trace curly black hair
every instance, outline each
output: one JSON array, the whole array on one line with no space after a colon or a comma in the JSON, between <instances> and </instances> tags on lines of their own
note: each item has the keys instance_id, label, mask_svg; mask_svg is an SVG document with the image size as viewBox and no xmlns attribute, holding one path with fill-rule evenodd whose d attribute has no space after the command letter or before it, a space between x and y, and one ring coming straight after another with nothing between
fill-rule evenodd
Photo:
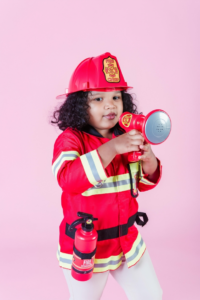
<instances>
[{"instance_id":1,"label":"curly black hair","mask_svg":"<svg viewBox=\"0 0 200 300\"><path fill-rule=\"evenodd\" d=\"M68 95L64 103L61 105L59 109L55 110L53 114L53 118L51 121L52 124L57 124L58 128L63 131L69 127L75 129L75 128L81 131L85 127L88 125L89 116L87 111L89 107L88 102L88 96L89 92L80 91ZM124 91L122 91L123 111L124 112L126 111L131 113L138 114L137 107L135 103L134 104L132 95Z\"/></svg>"}]
</instances>

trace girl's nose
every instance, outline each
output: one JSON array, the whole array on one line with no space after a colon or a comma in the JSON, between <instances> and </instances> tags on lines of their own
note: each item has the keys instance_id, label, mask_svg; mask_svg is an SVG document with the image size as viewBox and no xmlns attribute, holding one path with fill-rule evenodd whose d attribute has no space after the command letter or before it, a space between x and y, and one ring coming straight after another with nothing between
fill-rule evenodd
<instances>
[{"instance_id":1,"label":"girl's nose","mask_svg":"<svg viewBox=\"0 0 200 300\"><path fill-rule=\"evenodd\" d=\"M114 108L115 107L115 103L113 98L108 98L107 100L106 98L105 107L106 108Z\"/></svg>"}]
</instances>

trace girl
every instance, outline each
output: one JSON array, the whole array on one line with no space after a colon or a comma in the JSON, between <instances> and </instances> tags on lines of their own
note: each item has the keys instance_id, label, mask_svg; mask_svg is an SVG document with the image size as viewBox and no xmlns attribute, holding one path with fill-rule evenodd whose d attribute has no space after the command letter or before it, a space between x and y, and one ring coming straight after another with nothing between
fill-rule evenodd
<instances>
[{"instance_id":1,"label":"girl","mask_svg":"<svg viewBox=\"0 0 200 300\"><path fill-rule=\"evenodd\" d=\"M131 95L126 92L129 87L125 81L118 63L117 58L109 53L106 53L97 57L89 58L80 63L72 75L69 85L68 93L57 97L66 99L59 109L54 112L54 121L63 132L55 142L53 158L53 172L62 190L62 205L64 217L60 225L59 249L57 255L60 267L62 267L70 292L70 299L79 300L91 299L96 300L100 298L107 280L109 272L124 289L128 299L141 300L162 300L162 292L144 242L134 223L145 225L145 222L139 219L138 206L136 199L138 191L145 191L154 188L160 180L161 172L161 166L151 149L150 144L144 144L144 139L141 133L135 130L126 133L120 128L118 123L120 115L124 112L138 113ZM82 282L76 281L71 275L71 270L74 238L75 232L68 232L69 224L76 220L78 211L90 214L99 219L93 223L98 234L97 249L95 257L94 273L90 280ZM127 157L129 151L144 150L139 162L129 163Z\"/></svg>"}]
</instances>

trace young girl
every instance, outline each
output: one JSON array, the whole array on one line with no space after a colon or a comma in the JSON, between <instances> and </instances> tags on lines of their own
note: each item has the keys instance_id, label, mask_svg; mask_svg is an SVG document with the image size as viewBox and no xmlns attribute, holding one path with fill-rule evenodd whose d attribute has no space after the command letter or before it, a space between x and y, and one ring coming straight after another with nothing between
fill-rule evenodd
<instances>
[{"instance_id":1,"label":"young girl","mask_svg":"<svg viewBox=\"0 0 200 300\"><path fill-rule=\"evenodd\" d=\"M136 199L138 191L146 191L155 187L160 180L161 172L161 166L151 149L150 145L144 142L144 138L140 132L135 130L126 133L120 128L118 123L120 115L125 111L137 114L137 108L133 101L132 96L126 92L129 87L125 81L118 63L117 58L109 53L106 53L97 57L89 58L81 62L73 73L69 85L68 93L57 97L66 99L59 109L54 112L54 121L63 132L59 136L55 142L53 158L53 172L62 190L62 205L64 217L60 225L59 249L57 255L60 265L63 269L70 293L70 299L77 300L100 299L109 274L110 273L123 288L128 299L141 300L162 300L162 292L144 242L133 222L144 226L145 222L139 219L138 206ZM75 232L69 232L68 227L76 219L78 211L90 214L99 219L93 223L98 234L97 249L95 256L95 262L92 279L83 282L75 280L71 275L71 267ZM128 163L128 152L144 150L139 162Z\"/></svg>"}]
</instances>

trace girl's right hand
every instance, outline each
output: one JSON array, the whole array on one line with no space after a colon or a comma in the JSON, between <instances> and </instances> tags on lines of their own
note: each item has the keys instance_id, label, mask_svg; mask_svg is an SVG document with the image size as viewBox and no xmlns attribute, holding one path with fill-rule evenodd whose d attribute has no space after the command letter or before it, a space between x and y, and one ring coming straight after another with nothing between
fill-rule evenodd
<instances>
[{"instance_id":1,"label":"girl's right hand","mask_svg":"<svg viewBox=\"0 0 200 300\"><path fill-rule=\"evenodd\" d=\"M140 150L139 146L144 144L144 138L140 132L134 129L126 133L125 133L111 140L113 143L114 148L116 152L116 154L121 154L133 151L140 151Z\"/></svg>"}]
</instances>

